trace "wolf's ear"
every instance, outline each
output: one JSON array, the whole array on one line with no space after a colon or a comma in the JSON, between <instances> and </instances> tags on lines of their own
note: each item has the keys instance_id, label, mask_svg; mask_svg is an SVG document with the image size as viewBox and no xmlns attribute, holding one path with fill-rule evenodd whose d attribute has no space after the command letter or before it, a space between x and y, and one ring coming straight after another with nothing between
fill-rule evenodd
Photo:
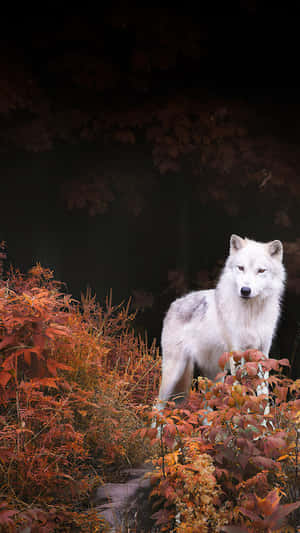
<instances>
[{"instance_id":1,"label":"wolf's ear","mask_svg":"<svg viewBox=\"0 0 300 533\"><path fill-rule=\"evenodd\" d=\"M269 253L272 257L282 261L283 255L283 246L280 240L275 240L273 241L272 241L267 244Z\"/></svg>"},{"instance_id":2,"label":"wolf's ear","mask_svg":"<svg viewBox=\"0 0 300 533\"><path fill-rule=\"evenodd\" d=\"M236 252L240 249L245 245L245 240L237 235L233 234L230 239L230 253Z\"/></svg>"}]
</instances>

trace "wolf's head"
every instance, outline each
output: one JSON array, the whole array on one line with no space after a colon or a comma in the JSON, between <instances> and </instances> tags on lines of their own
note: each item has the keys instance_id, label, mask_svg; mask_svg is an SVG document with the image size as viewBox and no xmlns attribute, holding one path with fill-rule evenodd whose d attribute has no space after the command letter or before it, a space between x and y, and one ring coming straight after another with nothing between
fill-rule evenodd
<instances>
[{"instance_id":1,"label":"wolf's head","mask_svg":"<svg viewBox=\"0 0 300 533\"><path fill-rule=\"evenodd\" d=\"M232 235L230 239L230 253L225 266L225 270L232 281L237 291L237 295L246 300L253 298L265 298L270 296L275 293L277 294L282 292L285 278L285 270L282 262L283 254L283 247L280 241L276 240L266 243L257 242L252 240L242 238L236 235Z\"/></svg>"}]
</instances>

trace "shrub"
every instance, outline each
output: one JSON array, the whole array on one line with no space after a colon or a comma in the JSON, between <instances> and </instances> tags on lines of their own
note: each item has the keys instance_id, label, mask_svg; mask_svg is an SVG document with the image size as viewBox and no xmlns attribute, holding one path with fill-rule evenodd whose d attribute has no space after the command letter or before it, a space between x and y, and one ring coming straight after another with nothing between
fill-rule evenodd
<instances>
[{"instance_id":1,"label":"shrub","mask_svg":"<svg viewBox=\"0 0 300 533\"><path fill-rule=\"evenodd\" d=\"M149 350L141 339L136 339L130 329L133 317L125 306L113 308L109 299L104 310L88 292L80 305L62 291L62 284L54 280L51 272L37 265L25 276L11 269L7 280L0 282L0 490L1 497L0 530L15 531L19 527L31 526L31 532L64 531L97 531L105 526L93 509L87 509L90 494L95 484L106 481L119 465L131 463L144 459L147 450L139 440L132 446L131 434L142 424L135 410L142 397L151 403L158 379L158 363L154 344Z\"/></svg>"},{"instance_id":2,"label":"shrub","mask_svg":"<svg viewBox=\"0 0 300 533\"><path fill-rule=\"evenodd\" d=\"M300 503L294 501L299 495L299 477L298 473L300 381L293 382L284 376L282 368L288 364L287 360L266 359L263 354L255 350L249 350L243 353L223 354L219 362L222 368L232 355L237 365L236 376L226 376L223 372L224 382L213 383L206 379L198 378L198 392L192 392L189 400L178 409L170 401L162 413L150 411L145 414L147 420L156 417L160 432L160 436L153 432L152 428L138 430L142 436L160 444L160 452L155 461L156 469L152 477L154 485L153 494L161 496L161 509L154 515L164 531L208 532L221 531L279 531L290 512L290 523L297 523L297 509ZM256 396L257 387L264 381L260 378L260 370L274 372L268 379L270 386L270 412L266 415L267 396Z\"/></svg>"}]
</instances>

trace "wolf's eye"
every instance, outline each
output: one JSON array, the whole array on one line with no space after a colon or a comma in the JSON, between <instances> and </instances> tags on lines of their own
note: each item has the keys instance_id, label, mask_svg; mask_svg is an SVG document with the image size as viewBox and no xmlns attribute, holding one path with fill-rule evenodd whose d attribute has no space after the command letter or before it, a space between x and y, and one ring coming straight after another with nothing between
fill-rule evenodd
<instances>
[{"instance_id":1,"label":"wolf's eye","mask_svg":"<svg viewBox=\"0 0 300 533\"><path fill-rule=\"evenodd\" d=\"M244 266L239 265L237 266L238 270L243 271L244 271Z\"/></svg>"},{"instance_id":2,"label":"wolf's eye","mask_svg":"<svg viewBox=\"0 0 300 533\"><path fill-rule=\"evenodd\" d=\"M261 274L265 272L267 270L263 268L259 268L258 270L258 274Z\"/></svg>"}]
</instances>

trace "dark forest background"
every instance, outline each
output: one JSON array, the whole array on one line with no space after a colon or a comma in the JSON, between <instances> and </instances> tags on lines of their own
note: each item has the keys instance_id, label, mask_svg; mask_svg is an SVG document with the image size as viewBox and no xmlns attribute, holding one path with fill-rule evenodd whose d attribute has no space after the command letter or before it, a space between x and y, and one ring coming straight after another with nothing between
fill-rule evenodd
<instances>
[{"instance_id":1,"label":"dark forest background","mask_svg":"<svg viewBox=\"0 0 300 533\"><path fill-rule=\"evenodd\" d=\"M0 48L0 158L1 186L0 239L7 243L7 262L25 271L37 262L54 270L56 278L65 282L67 291L77 298L89 287L102 302L112 288L113 304L131 298L133 308L138 309L136 328L159 340L162 318L171 300L191 289L213 287L228 250L229 238L232 232L262 241L280 239L284 242L288 281L279 331L272 352L292 359L294 378L300 374L299 320L300 264L299 208L300 202L300 107L298 73L299 49L297 19L278 10L264 11L257 2L245 1L234 4L232 11L212 5L210 11L201 14L194 8L125 8L119 3L94 13L73 10L30 15L26 12L10 17L3 15Z\"/></svg>"}]
</instances>

